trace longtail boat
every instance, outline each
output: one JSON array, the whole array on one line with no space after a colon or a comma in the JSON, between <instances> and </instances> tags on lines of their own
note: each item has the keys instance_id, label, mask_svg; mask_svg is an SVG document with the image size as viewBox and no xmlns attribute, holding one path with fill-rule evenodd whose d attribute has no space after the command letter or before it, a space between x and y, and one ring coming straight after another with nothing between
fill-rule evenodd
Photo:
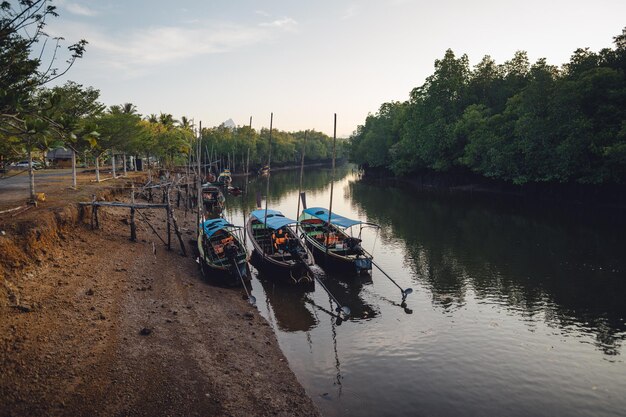
<instances>
[{"instance_id":1,"label":"longtail boat","mask_svg":"<svg viewBox=\"0 0 626 417\"><path fill-rule=\"evenodd\" d=\"M280 280L296 284L311 284L314 279L311 268L315 265L313 255L291 227L297 222L286 217L279 211L258 209L251 213L246 224L246 230L254 249L252 256L252 264L268 276Z\"/></svg>"},{"instance_id":2,"label":"longtail boat","mask_svg":"<svg viewBox=\"0 0 626 417\"><path fill-rule=\"evenodd\" d=\"M244 286L250 279L247 251L242 243L241 235L243 228L230 223L222 217L202 221L198 238L198 250L200 255L199 259L203 277L219 285L232 286Z\"/></svg>"},{"instance_id":3,"label":"longtail boat","mask_svg":"<svg viewBox=\"0 0 626 417\"><path fill-rule=\"evenodd\" d=\"M373 256L361 246L361 232L364 227L379 227L378 225L350 219L333 213L329 217L329 209L314 207L304 209L299 217L299 225L301 236L312 251L317 261L324 269L336 272L356 274L369 272L372 268ZM351 236L347 230L359 225L358 236Z\"/></svg>"}]
</instances>

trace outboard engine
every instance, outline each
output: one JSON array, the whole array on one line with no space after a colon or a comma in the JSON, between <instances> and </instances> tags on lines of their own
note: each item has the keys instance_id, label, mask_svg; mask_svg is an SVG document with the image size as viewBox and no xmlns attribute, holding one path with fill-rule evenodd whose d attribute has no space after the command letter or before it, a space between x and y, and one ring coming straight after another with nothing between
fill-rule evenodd
<instances>
[{"instance_id":1,"label":"outboard engine","mask_svg":"<svg viewBox=\"0 0 626 417\"><path fill-rule=\"evenodd\" d=\"M346 245L350 251L358 252L356 253L358 254L362 254L362 249L360 244L362 240L357 238L351 237L349 237L345 239L345 241Z\"/></svg>"}]
</instances>

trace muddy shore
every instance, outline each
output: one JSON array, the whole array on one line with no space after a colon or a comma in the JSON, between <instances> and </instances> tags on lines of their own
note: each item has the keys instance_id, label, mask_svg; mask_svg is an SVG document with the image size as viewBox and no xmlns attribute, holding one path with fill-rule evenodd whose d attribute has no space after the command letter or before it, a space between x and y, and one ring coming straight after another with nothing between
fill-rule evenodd
<instances>
[{"instance_id":1,"label":"muddy shore","mask_svg":"<svg viewBox=\"0 0 626 417\"><path fill-rule=\"evenodd\" d=\"M242 290L218 288L202 281L193 255L183 257L176 246L169 252L145 224L139 223L137 243L129 241L128 210L111 207L101 211L101 230L92 230L76 205L33 209L15 218L0 218L0 299L0 416L92 416L194 416L317 416L318 412L290 369L270 326L244 298ZM176 215L182 228L188 251L192 248L188 241L194 236L195 214L177 210ZM164 212L144 212L161 233L165 230Z\"/></svg>"}]
</instances>

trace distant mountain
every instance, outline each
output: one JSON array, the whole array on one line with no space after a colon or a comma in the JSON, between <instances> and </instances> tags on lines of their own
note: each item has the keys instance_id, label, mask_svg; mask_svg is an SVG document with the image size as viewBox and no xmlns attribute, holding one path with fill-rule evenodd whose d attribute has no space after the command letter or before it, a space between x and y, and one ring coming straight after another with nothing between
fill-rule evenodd
<instances>
[{"instance_id":1,"label":"distant mountain","mask_svg":"<svg viewBox=\"0 0 626 417\"><path fill-rule=\"evenodd\" d=\"M236 126L235 122L230 118L221 124L224 126L230 128L235 128Z\"/></svg>"}]
</instances>

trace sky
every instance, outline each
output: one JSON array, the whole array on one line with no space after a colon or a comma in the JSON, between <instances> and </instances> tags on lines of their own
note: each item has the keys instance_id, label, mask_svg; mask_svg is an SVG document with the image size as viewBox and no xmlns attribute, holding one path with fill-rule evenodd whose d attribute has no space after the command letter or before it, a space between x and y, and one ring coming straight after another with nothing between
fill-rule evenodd
<instances>
[{"instance_id":1,"label":"sky","mask_svg":"<svg viewBox=\"0 0 626 417\"><path fill-rule=\"evenodd\" d=\"M613 46L613 37L620 34L626 25L626 0L515 0L450 0L428 1L406 0L319 0L315 1L261 0L54 0L59 16L49 20L46 30L51 36L64 36L66 45L82 39L88 40L86 53L58 83L69 80L101 90L100 100L107 105L133 102L142 115L170 113L176 118L185 116L204 126L215 126L231 118L238 125L247 125L251 116L254 129L269 126L270 113L274 113L274 128L286 131L314 129L333 136L333 114L337 113L337 136L347 137L385 102L407 100L411 90L421 85L434 70L434 61L443 57L448 48L458 56L467 54L473 67L487 54L500 64L512 58L517 50L527 51L531 62L544 57L552 66L566 63L576 48L587 47L594 51Z\"/></svg>"}]
</instances>

